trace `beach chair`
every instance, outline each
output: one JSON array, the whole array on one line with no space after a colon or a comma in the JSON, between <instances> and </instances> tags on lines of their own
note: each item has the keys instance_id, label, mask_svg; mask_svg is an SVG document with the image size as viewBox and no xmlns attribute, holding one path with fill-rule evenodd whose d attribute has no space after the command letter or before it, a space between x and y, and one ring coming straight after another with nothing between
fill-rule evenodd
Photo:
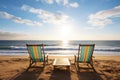
<instances>
[{"instance_id":1,"label":"beach chair","mask_svg":"<svg viewBox=\"0 0 120 80\"><path fill-rule=\"evenodd\" d=\"M47 56L44 52L44 45L42 44L36 44L38 45L34 44L26 44L27 48L30 58L30 63L28 69L32 66L33 63L37 64L35 63L38 62L43 62L43 68L45 65L47 61L48 63L48 54Z\"/></svg>"},{"instance_id":2,"label":"beach chair","mask_svg":"<svg viewBox=\"0 0 120 80\"><path fill-rule=\"evenodd\" d=\"M79 67L79 63L87 63L87 66L89 63L94 71L95 71L94 67L93 66L93 58L92 60L93 56L92 57L94 49L95 44L79 44L78 53L78 55L75 55L75 64L76 62L78 67Z\"/></svg>"}]
</instances>

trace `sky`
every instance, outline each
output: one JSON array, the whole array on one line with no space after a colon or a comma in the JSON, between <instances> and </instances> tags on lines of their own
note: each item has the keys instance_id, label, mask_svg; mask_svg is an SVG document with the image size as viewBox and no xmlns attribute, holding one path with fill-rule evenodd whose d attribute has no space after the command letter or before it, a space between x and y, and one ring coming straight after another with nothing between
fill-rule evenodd
<instances>
[{"instance_id":1,"label":"sky","mask_svg":"<svg viewBox=\"0 0 120 80\"><path fill-rule=\"evenodd\" d=\"M65 40L113 40L120 40L120 0L0 0L0 40Z\"/></svg>"}]
</instances>

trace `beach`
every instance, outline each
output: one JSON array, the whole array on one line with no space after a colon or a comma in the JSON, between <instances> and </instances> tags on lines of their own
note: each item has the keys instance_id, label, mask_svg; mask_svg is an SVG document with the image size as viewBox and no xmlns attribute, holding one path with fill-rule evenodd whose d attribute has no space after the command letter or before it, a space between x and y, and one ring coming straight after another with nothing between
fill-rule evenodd
<instances>
[{"instance_id":1,"label":"beach","mask_svg":"<svg viewBox=\"0 0 120 80\"><path fill-rule=\"evenodd\" d=\"M0 0L0 80L120 80L120 0Z\"/></svg>"},{"instance_id":2,"label":"beach","mask_svg":"<svg viewBox=\"0 0 120 80\"><path fill-rule=\"evenodd\" d=\"M78 69L76 65L74 63L74 56L49 56L48 59L49 59L48 62L44 68L43 68L41 63L38 63L35 65L40 67L38 68L30 68L27 72L26 69L28 68L29 64L29 56L12 56L14 55L9 56L1 55L0 58L0 80L119 80L120 78L120 56L93 56L96 58L93 58L94 66L96 72L85 64L79 64L80 68ZM70 59L71 65L69 70L64 67L58 67L55 69L54 70L52 63L53 65L53 60L56 58L64 58L62 57L66 57Z\"/></svg>"}]
</instances>

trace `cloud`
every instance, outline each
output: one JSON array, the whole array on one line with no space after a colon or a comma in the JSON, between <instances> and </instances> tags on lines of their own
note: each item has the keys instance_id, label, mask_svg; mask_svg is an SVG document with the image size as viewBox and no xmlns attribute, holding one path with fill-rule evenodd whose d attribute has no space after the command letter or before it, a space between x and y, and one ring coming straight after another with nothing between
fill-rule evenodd
<instances>
[{"instance_id":1,"label":"cloud","mask_svg":"<svg viewBox=\"0 0 120 80\"><path fill-rule=\"evenodd\" d=\"M62 0L55 0L55 2L59 4L61 1Z\"/></svg>"},{"instance_id":2,"label":"cloud","mask_svg":"<svg viewBox=\"0 0 120 80\"><path fill-rule=\"evenodd\" d=\"M34 26L41 26L42 24L42 23L34 21L33 21L26 19L22 19L21 17L17 17L6 12L0 11L0 17L4 17L3 18L11 20L17 23L29 25Z\"/></svg>"},{"instance_id":3,"label":"cloud","mask_svg":"<svg viewBox=\"0 0 120 80\"><path fill-rule=\"evenodd\" d=\"M0 30L0 40L45 40L46 38L45 36L38 34L31 33L17 32L12 32ZM47 36L48 40L49 38Z\"/></svg>"},{"instance_id":4,"label":"cloud","mask_svg":"<svg viewBox=\"0 0 120 80\"><path fill-rule=\"evenodd\" d=\"M52 0L45 0L45 2L49 4L53 4L54 1Z\"/></svg>"},{"instance_id":5,"label":"cloud","mask_svg":"<svg viewBox=\"0 0 120 80\"><path fill-rule=\"evenodd\" d=\"M103 27L109 24L113 23L112 20L112 18L119 17L120 17L120 6L118 6L112 9L101 11L97 12L96 14L92 14L89 16L89 20L88 23L89 23L93 26L99 26Z\"/></svg>"},{"instance_id":6,"label":"cloud","mask_svg":"<svg viewBox=\"0 0 120 80\"><path fill-rule=\"evenodd\" d=\"M60 4L66 7L71 7L75 8L79 7L79 4L76 2L70 3L69 1L71 0L44 0L44 2L46 2L48 4L53 4L54 2L58 4ZM41 0L36 0L38 2Z\"/></svg>"},{"instance_id":7,"label":"cloud","mask_svg":"<svg viewBox=\"0 0 120 80\"><path fill-rule=\"evenodd\" d=\"M68 7L72 7L75 8L79 7L79 4L76 2L70 3L69 0L56 0L56 3L60 4L61 2L64 6Z\"/></svg>"},{"instance_id":8,"label":"cloud","mask_svg":"<svg viewBox=\"0 0 120 80\"><path fill-rule=\"evenodd\" d=\"M80 7L78 6L80 5L76 2L72 3L69 5L74 8Z\"/></svg>"},{"instance_id":9,"label":"cloud","mask_svg":"<svg viewBox=\"0 0 120 80\"><path fill-rule=\"evenodd\" d=\"M16 39L20 40L25 38L26 36L26 34L12 33L14 32L1 31L0 29L0 40L9 40L7 39L12 40Z\"/></svg>"},{"instance_id":10,"label":"cloud","mask_svg":"<svg viewBox=\"0 0 120 80\"><path fill-rule=\"evenodd\" d=\"M43 20L44 23L49 23L56 24L67 23L68 22L70 17L66 15L61 12L53 13L46 11L42 9L36 9L32 7L27 5L23 5L21 8L22 10L27 11L34 14L37 14L38 17Z\"/></svg>"},{"instance_id":11,"label":"cloud","mask_svg":"<svg viewBox=\"0 0 120 80\"><path fill-rule=\"evenodd\" d=\"M36 2L39 2L41 0L36 0Z\"/></svg>"},{"instance_id":12,"label":"cloud","mask_svg":"<svg viewBox=\"0 0 120 80\"><path fill-rule=\"evenodd\" d=\"M45 0L46 3L51 4L54 2L57 2L55 3L60 4L65 5L69 3L69 0Z\"/></svg>"},{"instance_id":13,"label":"cloud","mask_svg":"<svg viewBox=\"0 0 120 80\"><path fill-rule=\"evenodd\" d=\"M69 4L69 0L63 0L63 5L65 5Z\"/></svg>"}]
</instances>

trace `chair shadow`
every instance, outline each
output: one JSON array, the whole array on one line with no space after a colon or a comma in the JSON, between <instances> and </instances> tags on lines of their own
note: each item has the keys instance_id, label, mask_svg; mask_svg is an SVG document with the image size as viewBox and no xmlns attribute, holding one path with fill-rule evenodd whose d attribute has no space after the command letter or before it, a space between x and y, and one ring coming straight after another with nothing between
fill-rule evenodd
<instances>
[{"instance_id":1,"label":"chair shadow","mask_svg":"<svg viewBox=\"0 0 120 80\"><path fill-rule=\"evenodd\" d=\"M55 70L54 68L49 79L50 80L71 80L71 78L70 69L66 69L56 68Z\"/></svg>"},{"instance_id":2,"label":"chair shadow","mask_svg":"<svg viewBox=\"0 0 120 80\"><path fill-rule=\"evenodd\" d=\"M102 67L99 66L101 65L97 63L101 61L95 62L95 66L96 72L90 67L82 65L79 66L79 71L77 65L73 64L72 63L70 69L66 69L66 67L58 67L55 69L53 69L52 62L52 60L50 63L43 68L44 67L35 68L31 68L27 71L29 72L24 71L17 75L13 78L10 80L119 80L119 73L120 69L113 65L111 67L111 65L107 65L107 64L102 65ZM116 76L112 76L108 75L108 73L110 74L115 72L119 72L118 73ZM110 61L106 61L105 63L109 63L110 64ZM116 63L118 64L120 63L118 62ZM97 66L99 67L101 68L97 68ZM112 61L111 63L113 64L113 63ZM115 63L117 62L114 62ZM113 78L114 77L116 78Z\"/></svg>"},{"instance_id":3,"label":"chair shadow","mask_svg":"<svg viewBox=\"0 0 120 80\"><path fill-rule=\"evenodd\" d=\"M80 68L76 67L77 75L79 80L103 80L99 73L95 70L95 71L91 68L87 67L89 68L79 67Z\"/></svg>"},{"instance_id":4,"label":"chair shadow","mask_svg":"<svg viewBox=\"0 0 120 80\"><path fill-rule=\"evenodd\" d=\"M79 80L104 80L95 72L79 72L77 73L78 75Z\"/></svg>"},{"instance_id":5,"label":"chair shadow","mask_svg":"<svg viewBox=\"0 0 120 80\"><path fill-rule=\"evenodd\" d=\"M21 73L20 73L16 75L11 79L9 80L38 80L39 75L43 72L44 68L42 67L38 67L40 68L30 68L27 72L26 70Z\"/></svg>"}]
</instances>

